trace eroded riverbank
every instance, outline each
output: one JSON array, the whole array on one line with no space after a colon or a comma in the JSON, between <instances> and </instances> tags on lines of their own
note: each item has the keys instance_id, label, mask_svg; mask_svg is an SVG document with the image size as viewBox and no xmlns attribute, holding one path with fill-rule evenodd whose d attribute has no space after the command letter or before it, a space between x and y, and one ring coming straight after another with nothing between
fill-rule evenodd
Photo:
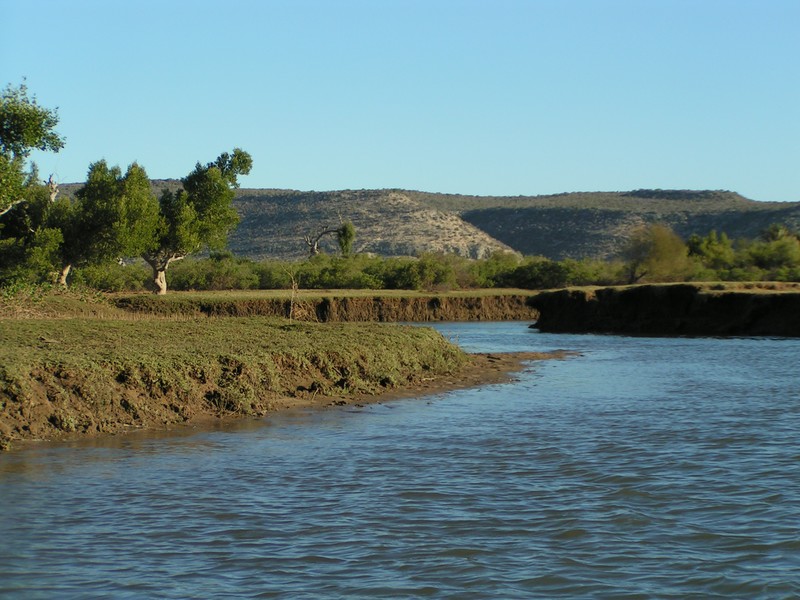
<instances>
[{"instance_id":1,"label":"eroded riverbank","mask_svg":"<svg viewBox=\"0 0 800 600\"><path fill-rule=\"evenodd\" d=\"M125 311L107 302L55 296L32 306L23 306L18 318L3 319L0 333L0 446L26 440L68 439L78 436L115 434L138 429L162 429L214 419L237 417L259 417L276 410L369 402L390 395L418 395L445 388L455 388L499 381L526 361L550 357L544 354L502 355L468 355L433 330L418 327L372 323L310 322L263 316L213 318L167 308L159 315ZM483 320L498 313L480 307L508 306L508 298L461 298L456 304ZM397 299L394 315L418 316L425 305L430 313L449 303L432 306L429 299ZM342 303L326 300L325 309L350 316L376 302L350 298ZM185 299L175 298L176 307L186 306Z\"/></svg>"}]
</instances>

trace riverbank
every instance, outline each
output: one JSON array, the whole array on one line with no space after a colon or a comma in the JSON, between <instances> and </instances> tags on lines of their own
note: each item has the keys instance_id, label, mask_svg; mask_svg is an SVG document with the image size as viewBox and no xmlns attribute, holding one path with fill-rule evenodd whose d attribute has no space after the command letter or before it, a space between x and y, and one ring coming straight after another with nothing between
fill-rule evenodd
<instances>
[{"instance_id":1,"label":"riverbank","mask_svg":"<svg viewBox=\"0 0 800 600\"><path fill-rule=\"evenodd\" d=\"M293 293L286 290L264 291L186 292L157 296L150 294L122 294L110 296L110 301L118 308L132 314L170 316L239 316L273 316L313 322L394 322L536 320L538 313L530 304L530 298L537 292L512 289L494 290L470 290L433 293L401 290L304 290Z\"/></svg>"},{"instance_id":2,"label":"riverbank","mask_svg":"<svg viewBox=\"0 0 800 600\"><path fill-rule=\"evenodd\" d=\"M65 439L90 435L110 435L138 429L164 429L213 419L262 416L277 410L370 402L392 395L420 395L444 389L497 382L528 361L552 356L532 353L517 355L468 355L429 328L371 323L309 322L270 316L226 317L198 316L195 312L168 310L156 315L122 309L112 297L58 292L5 304L0 326L0 445L7 448L15 441ZM396 298L396 306L418 306L417 299L430 307L430 299ZM472 303L472 307L493 304L491 298ZM188 306L177 294L173 301L178 308ZM351 306L349 297L340 305Z\"/></svg>"},{"instance_id":3,"label":"riverbank","mask_svg":"<svg viewBox=\"0 0 800 600\"><path fill-rule=\"evenodd\" d=\"M640 285L597 288L573 288L543 292L530 299L530 305L540 312L536 327L544 332L561 333L611 333L639 335L768 336L800 337L800 283L682 283L674 284Z\"/></svg>"}]
</instances>

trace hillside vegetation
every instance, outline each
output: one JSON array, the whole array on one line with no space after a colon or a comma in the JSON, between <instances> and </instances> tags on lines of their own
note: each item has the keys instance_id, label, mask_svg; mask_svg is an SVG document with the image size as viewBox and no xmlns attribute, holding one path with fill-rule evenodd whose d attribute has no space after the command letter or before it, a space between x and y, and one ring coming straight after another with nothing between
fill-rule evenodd
<instances>
[{"instance_id":1,"label":"hillside vegetation","mask_svg":"<svg viewBox=\"0 0 800 600\"><path fill-rule=\"evenodd\" d=\"M423 252L449 252L472 258L484 257L496 250L511 249L525 255L538 255L553 259L574 258L609 258L619 253L634 228L647 223L661 223L669 226L685 240L693 234L704 235L713 229L726 232L731 238L755 238L772 223L782 223L793 229L800 229L800 203L757 202L726 191L640 190L629 192L572 193L544 196L490 197L438 194L400 190L370 190L327 192L309 192L247 189L238 191L235 205L242 220L230 239L231 250L236 254L251 257L298 258L308 253L302 237L325 225L335 226L343 219L352 221L357 230L356 251L388 256L417 255ZM329 238L327 249L335 251L335 239Z\"/></svg>"},{"instance_id":2,"label":"hillside vegetation","mask_svg":"<svg viewBox=\"0 0 800 600\"><path fill-rule=\"evenodd\" d=\"M731 191L707 190L638 190L623 192L578 192L536 196L478 196L402 190L349 190L324 192L264 189L239 189L233 203L242 220L230 236L230 250L237 255L250 258L296 259L309 255L303 238L325 226L336 227L345 219L356 225L357 237L354 250L385 256L415 256L427 252L444 252L470 258L484 258L498 250L513 251L528 256L540 256L556 260L589 258L608 259L618 255L637 226L654 223L667 225L686 241L694 234L704 236L712 230L725 233L732 239L755 239L772 224L779 223L793 230L800 230L800 202L764 202L751 200ZM157 180L152 183L156 190L177 188L179 181ZM322 240L321 249L336 253L336 238L330 235ZM79 186L72 184L61 187L67 195Z\"/></svg>"},{"instance_id":3,"label":"hillside vegetation","mask_svg":"<svg viewBox=\"0 0 800 600\"><path fill-rule=\"evenodd\" d=\"M425 252L452 253L471 258L484 258L499 250L511 251L510 247L496 240L452 211L439 209L413 199L403 191L385 190L371 190L324 192L306 192L267 190L240 190L234 203L242 220L230 237L230 248L237 254L254 258L274 257L288 259L306 257L310 251L304 242L304 236L313 235L323 228L337 227L344 220L352 222L358 232L353 251L388 256L414 256ZM333 252L337 248L334 236L322 240L321 248Z\"/></svg>"}]
</instances>

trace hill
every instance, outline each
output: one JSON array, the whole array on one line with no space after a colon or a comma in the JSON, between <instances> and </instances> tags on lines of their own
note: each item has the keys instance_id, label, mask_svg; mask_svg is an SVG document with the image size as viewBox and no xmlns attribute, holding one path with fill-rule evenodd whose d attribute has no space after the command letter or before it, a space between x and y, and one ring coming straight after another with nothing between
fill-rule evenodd
<instances>
[{"instance_id":1,"label":"hill","mask_svg":"<svg viewBox=\"0 0 800 600\"><path fill-rule=\"evenodd\" d=\"M796 230L800 229L800 203L757 202L730 191L638 190L629 192L568 193L555 195L526 197L483 197L448 195L413 192L409 196L429 206L454 211L466 221L522 253L528 255L540 255L555 259L593 257L607 258L616 255L634 227L647 223L661 223L669 226L686 240L693 234L705 235L712 229L725 232L732 238L755 238L772 223L782 223Z\"/></svg>"},{"instance_id":2,"label":"hill","mask_svg":"<svg viewBox=\"0 0 800 600\"><path fill-rule=\"evenodd\" d=\"M252 258L301 258L309 254L303 237L337 226L344 220L352 221L358 231L354 250L386 256L417 255L423 252L446 252L474 258L485 257L498 250L511 251L556 259L593 257L608 258L617 254L635 226L656 222L668 225L685 239L695 233L704 235L713 229L726 232L731 238L755 238L772 223L781 223L800 231L800 203L756 202L731 191L641 190L622 192L585 192L535 196L494 197L433 193L393 189L379 190L305 191L264 189L239 189L234 203L242 221L229 238L232 252ZM157 194L164 187L175 189L180 183L176 180L161 180L152 182ZM320 245L325 252L336 252L335 237L329 234ZM79 185L62 185L62 191L69 196Z\"/></svg>"},{"instance_id":3,"label":"hill","mask_svg":"<svg viewBox=\"0 0 800 600\"><path fill-rule=\"evenodd\" d=\"M423 252L453 253L472 258L483 258L498 250L512 251L511 247L493 238L455 213L413 199L405 192L394 190L372 190L321 192L303 192L279 190L238 190L236 206L242 220L229 239L233 252L256 258L272 257L297 258L308 255L309 250L304 241L304 236L313 235L323 228L336 228L344 220L353 222L357 232L354 250L388 256L417 255ZM324 237L320 247L330 252L336 251L335 235Z\"/></svg>"}]
</instances>

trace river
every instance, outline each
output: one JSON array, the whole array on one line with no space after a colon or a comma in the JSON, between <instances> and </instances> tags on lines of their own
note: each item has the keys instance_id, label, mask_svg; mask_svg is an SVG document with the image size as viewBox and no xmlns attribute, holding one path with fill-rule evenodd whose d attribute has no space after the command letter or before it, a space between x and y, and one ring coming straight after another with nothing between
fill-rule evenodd
<instances>
[{"instance_id":1,"label":"river","mask_svg":"<svg viewBox=\"0 0 800 600\"><path fill-rule=\"evenodd\" d=\"M800 591L800 340L775 338L659 338L541 334L520 323L447 323L436 327L469 351L578 350L580 356L531 364L510 383L364 406L285 414L217 429L166 435L140 434L65 444L51 444L0 454L0 598L796 598Z\"/></svg>"}]
</instances>

